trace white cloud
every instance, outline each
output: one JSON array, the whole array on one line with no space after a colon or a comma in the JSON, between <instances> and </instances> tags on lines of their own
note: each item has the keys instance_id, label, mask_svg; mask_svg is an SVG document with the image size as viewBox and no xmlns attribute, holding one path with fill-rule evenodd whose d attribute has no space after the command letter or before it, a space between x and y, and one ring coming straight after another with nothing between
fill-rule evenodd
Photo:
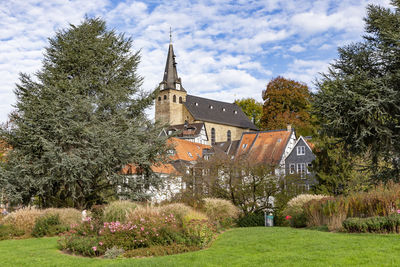
<instances>
[{"instance_id":1,"label":"white cloud","mask_svg":"<svg viewBox=\"0 0 400 267\"><path fill-rule=\"evenodd\" d=\"M151 91L161 81L169 42L169 28L172 27L174 47L177 58L179 74L182 78L183 84L189 93L222 100L232 101L236 98L253 97L260 100L262 90L271 77L281 74L310 84L318 72L326 70L327 63L331 60L325 55L336 51L337 46L359 40L363 30L363 19L367 2L388 6L390 0L344 0L340 1L328 0L272 0L268 1L254 0L228 1L201 0L155 1L128 0L124 1L98 0L87 1L69 0L39 1L35 0L2 1L0 8L0 105L0 122L5 121L15 99L12 92L18 79L18 72L35 73L41 66L43 49L47 45L47 38L53 36L56 30L67 27L69 23L78 24L86 14L105 18L109 27L133 37L135 50L141 49L142 60L138 70L145 79L143 88ZM286 49L297 54L295 59Z\"/></svg>"},{"instance_id":2,"label":"white cloud","mask_svg":"<svg viewBox=\"0 0 400 267\"><path fill-rule=\"evenodd\" d=\"M304 47L297 44L292 46L291 46L289 50L293 52L302 52L306 50Z\"/></svg>"}]
</instances>

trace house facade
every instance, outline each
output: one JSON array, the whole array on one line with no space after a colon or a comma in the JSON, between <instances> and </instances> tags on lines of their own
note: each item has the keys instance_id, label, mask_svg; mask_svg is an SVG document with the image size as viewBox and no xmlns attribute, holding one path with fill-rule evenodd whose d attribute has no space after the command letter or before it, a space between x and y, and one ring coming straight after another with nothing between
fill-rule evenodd
<instances>
[{"instance_id":1,"label":"house facade","mask_svg":"<svg viewBox=\"0 0 400 267\"><path fill-rule=\"evenodd\" d=\"M285 159L285 174L290 175L295 175L301 178L306 190L309 190L311 186L316 183L314 176L315 176L310 170L313 160L315 160L315 156L312 151L312 144L308 141L301 135L296 142L293 148L290 152Z\"/></svg>"}]
</instances>

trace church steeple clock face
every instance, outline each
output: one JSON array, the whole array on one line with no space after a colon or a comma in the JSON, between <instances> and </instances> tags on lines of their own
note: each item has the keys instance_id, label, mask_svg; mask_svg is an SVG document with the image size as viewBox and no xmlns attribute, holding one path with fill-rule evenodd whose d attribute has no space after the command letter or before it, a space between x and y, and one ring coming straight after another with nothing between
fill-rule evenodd
<instances>
[{"instance_id":1,"label":"church steeple clock face","mask_svg":"<svg viewBox=\"0 0 400 267\"><path fill-rule=\"evenodd\" d=\"M160 90L163 90L164 88L164 84L160 84Z\"/></svg>"},{"instance_id":2,"label":"church steeple clock face","mask_svg":"<svg viewBox=\"0 0 400 267\"><path fill-rule=\"evenodd\" d=\"M180 83L179 85L177 82L176 87L176 89L179 90L181 89Z\"/></svg>"}]
</instances>

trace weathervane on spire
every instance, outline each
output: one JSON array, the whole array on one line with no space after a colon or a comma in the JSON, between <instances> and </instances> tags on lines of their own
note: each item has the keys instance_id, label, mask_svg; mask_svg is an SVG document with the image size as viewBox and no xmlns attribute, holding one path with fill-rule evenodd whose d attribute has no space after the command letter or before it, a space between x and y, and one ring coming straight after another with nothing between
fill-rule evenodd
<instances>
[{"instance_id":1,"label":"weathervane on spire","mask_svg":"<svg viewBox=\"0 0 400 267\"><path fill-rule=\"evenodd\" d=\"M170 26L170 44L172 44L172 29Z\"/></svg>"}]
</instances>

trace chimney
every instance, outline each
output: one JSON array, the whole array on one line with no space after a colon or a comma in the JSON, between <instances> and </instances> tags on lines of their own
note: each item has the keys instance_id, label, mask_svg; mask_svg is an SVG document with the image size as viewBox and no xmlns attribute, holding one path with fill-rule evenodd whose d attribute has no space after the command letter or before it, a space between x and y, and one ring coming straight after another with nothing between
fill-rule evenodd
<instances>
[{"instance_id":1,"label":"chimney","mask_svg":"<svg viewBox=\"0 0 400 267\"><path fill-rule=\"evenodd\" d=\"M292 131L292 125L291 124L287 124L287 131L290 131L288 132Z\"/></svg>"}]
</instances>

